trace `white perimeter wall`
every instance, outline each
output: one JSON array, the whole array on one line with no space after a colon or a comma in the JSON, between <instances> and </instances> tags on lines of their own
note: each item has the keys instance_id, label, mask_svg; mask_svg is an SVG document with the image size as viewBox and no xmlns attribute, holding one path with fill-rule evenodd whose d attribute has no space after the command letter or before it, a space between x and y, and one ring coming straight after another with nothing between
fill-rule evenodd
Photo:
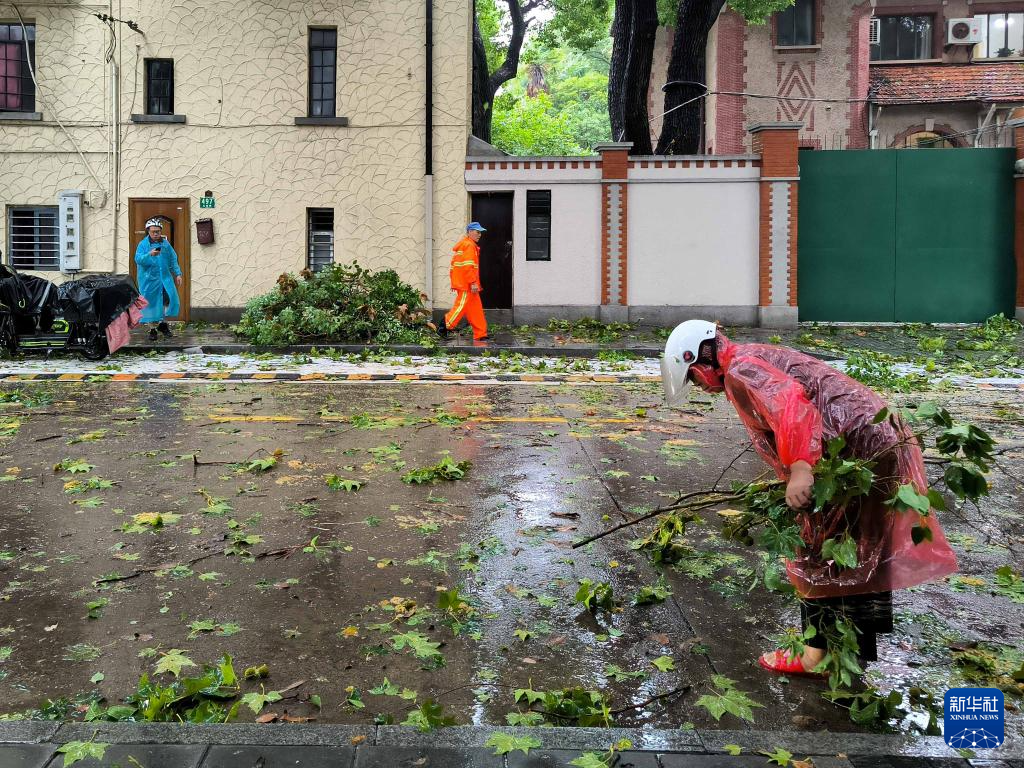
<instances>
[{"instance_id":1,"label":"white perimeter wall","mask_svg":"<svg viewBox=\"0 0 1024 768\"><path fill-rule=\"evenodd\" d=\"M714 171L715 180L679 177L670 182L643 182L639 170L631 172L628 192L628 303L633 306L756 306L758 302L758 249L759 195L756 168L744 173L745 169L723 169Z\"/></svg>"},{"instance_id":2,"label":"white perimeter wall","mask_svg":"<svg viewBox=\"0 0 1024 768\"><path fill-rule=\"evenodd\" d=\"M759 162L755 156L634 159L630 167L628 189L628 305L654 307L757 307L758 299ZM601 301L601 170L594 158L489 158L470 158L465 176L468 192L513 191L514 306L599 306ZM551 262L526 262L526 190L551 190L552 214Z\"/></svg>"},{"instance_id":3,"label":"white perimeter wall","mask_svg":"<svg viewBox=\"0 0 1024 768\"><path fill-rule=\"evenodd\" d=\"M513 170L475 171L467 174L467 188L469 192L510 191L514 192L513 213L513 302L515 306L596 306L600 304L601 218L601 198L600 171L595 169L568 171L528 169ZM526 261L526 194L527 190L551 190L551 261ZM507 181L497 181L487 176L501 177Z\"/></svg>"}]
</instances>

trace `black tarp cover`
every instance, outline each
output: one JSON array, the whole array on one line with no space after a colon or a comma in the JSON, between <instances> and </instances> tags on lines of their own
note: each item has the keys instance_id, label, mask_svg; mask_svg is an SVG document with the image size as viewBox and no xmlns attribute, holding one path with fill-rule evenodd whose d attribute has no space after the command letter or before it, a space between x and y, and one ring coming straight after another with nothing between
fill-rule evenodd
<instances>
[{"instance_id":1,"label":"black tarp cover","mask_svg":"<svg viewBox=\"0 0 1024 768\"><path fill-rule=\"evenodd\" d=\"M65 318L73 322L97 322L102 329L129 307L139 295L137 288L129 276L123 275L93 275L62 284L58 288L60 300Z\"/></svg>"}]
</instances>

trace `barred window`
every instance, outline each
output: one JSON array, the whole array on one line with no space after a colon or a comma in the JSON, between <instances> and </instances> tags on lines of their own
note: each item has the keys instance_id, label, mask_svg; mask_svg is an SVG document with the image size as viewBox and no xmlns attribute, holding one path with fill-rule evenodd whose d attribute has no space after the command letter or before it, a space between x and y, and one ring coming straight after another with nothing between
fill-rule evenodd
<instances>
[{"instance_id":1,"label":"barred window","mask_svg":"<svg viewBox=\"0 0 1024 768\"><path fill-rule=\"evenodd\" d=\"M311 272L318 272L334 262L334 209L310 208L307 212L308 248L307 255L307 265Z\"/></svg>"},{"instance_id":2,"label":"barred window","mask_svg":"<svg viewBox=\"0 0 1024 768\"><path fill-rule=\"evenodd\" d=\"M24 30L21 24L0 24L0 111L27 112L35 112L35 90L30 63L34 68L35 44L35 25L25 25Z\"/></svg>"},{"instance_id":3,"label":"barred window","mask_svg":"<svg viewBox=\"0 0 1024 768\"><path fill-rule=\"evenodd\" d=\"M17 207L9 209L8 221L9 243L9 262L15 269L28 270L55 271L59 269L58 220L58 207Z\"/></svg>"},{"instance_id":4,"label":"barred window","mask_svg":"<svg viewBox=\"0 0 1024 768\"><path fill-rule=\"evenodd\" d=\"M551 261L550 247L551 233L551 190L527 190L527 217L526 221L527 237L526 259L530 261Z\"/></svg>"},{"instance_id":5,"label":"barred window","mask_svg":"<svg viewBox=\"0 0 1024 768\"><path fill-rule=\"evenodd\" d=\"M337 39L337 31L333 29L309 28L309 101L308 108L310 117L335 117Z\"/></svg>"},{"instance_id":6,"label":"barred window","mask_svg":"<svg viewBox=\"0 0 1024 768\"><path fill-rule=\"evenodd\" d=\"M145 64L146 108L146 115L174 115L174 64L173 59L146 59Z\"/></svg>"}]
</instances>

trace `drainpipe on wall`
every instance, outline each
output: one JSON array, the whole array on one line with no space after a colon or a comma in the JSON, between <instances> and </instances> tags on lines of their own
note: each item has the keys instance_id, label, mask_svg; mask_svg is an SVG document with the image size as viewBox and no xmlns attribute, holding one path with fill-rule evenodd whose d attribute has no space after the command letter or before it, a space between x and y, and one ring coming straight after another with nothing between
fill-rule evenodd
<instances>
[{"instance_id":1,"label":"drainpipe on wall","mask_svg":"<svg viewBox=\"0 0 1024 768\"><path fill-rule=\"evenodd\" d=\"M424 181L425 291L427 298L427 308L432 310L433 286L433 169L432 165L433 141L433 0L425 0L425 168Z\"/></svg>"},{"instance_id":2,"label":"drainpipe on wall","mask_svg":"<svg viewBox=\"0 0 1024 768\"><path fill-rule=\"evenodd\" d=\"M120 184L120 136L119 113L119 68L117 62L112 59L111 63L112 93L112 111L111 115L113 131L113 143L112 164L113 168L112 201L112 271L115 275L118 271L118 250L119 246L118 235L119 192Z\"/></svg>"}]
</instances>

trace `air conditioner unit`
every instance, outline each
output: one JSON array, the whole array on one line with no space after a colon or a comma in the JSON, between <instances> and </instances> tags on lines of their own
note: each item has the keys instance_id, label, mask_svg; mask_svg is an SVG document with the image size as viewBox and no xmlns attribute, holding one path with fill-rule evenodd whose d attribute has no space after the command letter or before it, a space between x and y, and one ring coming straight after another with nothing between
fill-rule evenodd
<instances>
[{"instance_id":1,"label":"air conditioner unit","mask_svg":"<svg viewBox=\"0 0 1024 768\"><path fill-rule=\"evenodd\" d=\"M981 20L970 18L954 18L947 21L947 45L973 45L984 41L984 34Z\"/></svg>"},{"instance_id":2,"label":"air conditioner unit","mask_svg":"<svg viewBox=\"0 0 1024 768\"><path fill-rule=\"evenodd\" d=\"M880 18L875 17L870 19L869 36L869 45L876 45L880 43Z\"/></svg>"}]
</instances>

